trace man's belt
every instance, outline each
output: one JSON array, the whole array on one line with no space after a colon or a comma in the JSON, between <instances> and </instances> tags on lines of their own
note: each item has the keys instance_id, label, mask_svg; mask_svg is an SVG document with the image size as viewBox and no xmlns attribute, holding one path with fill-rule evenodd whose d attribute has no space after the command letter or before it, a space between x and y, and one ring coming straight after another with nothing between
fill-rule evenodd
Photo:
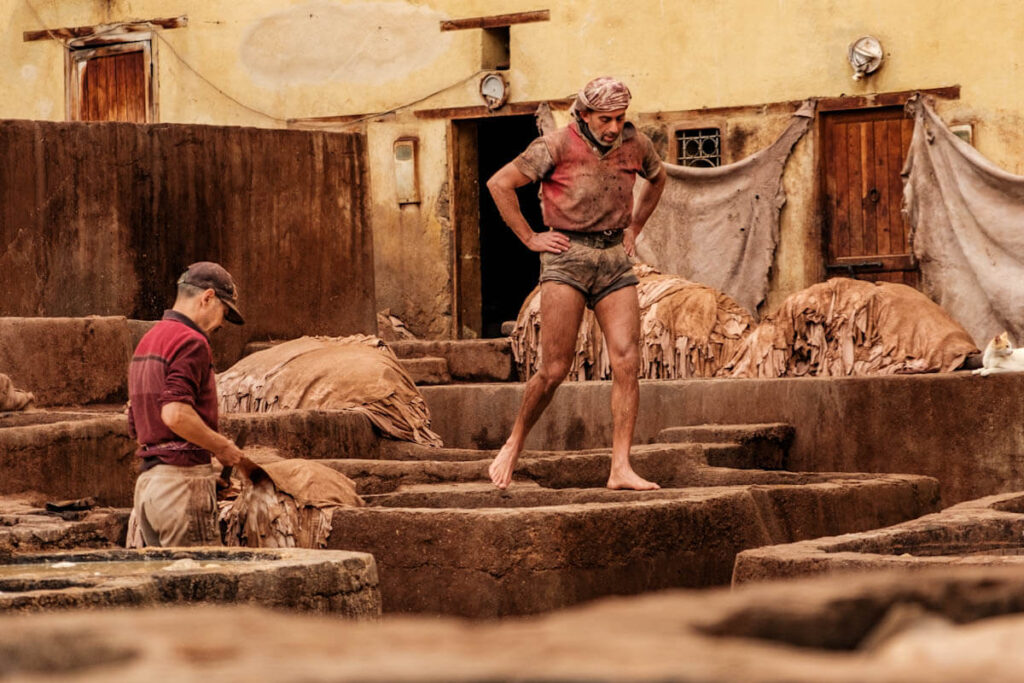
<instances>
[{"instance_id":1,"label":"man's belt","mask_svg":"<svg viewBox=\"0 0 1024 683\"><path fill-rule=\"evenodd\" d=\"M593 232L558 231L567 236L573 242L590 248L603 249L615 246L622 243L624 230L622 229Z\"/></svg>"},{"instance_id":2,"label":"man's belt","mask_svg":"<svg viewBox=\"0 0 1024 683\"><path fill-rule=\"evenodd\" d=\"M145 444L140 447L142 451L156 450L169 451L194 450L205 450L200 447L185 440L169 440L163 442L152 444Z\"/></svg>"}]
</instances>

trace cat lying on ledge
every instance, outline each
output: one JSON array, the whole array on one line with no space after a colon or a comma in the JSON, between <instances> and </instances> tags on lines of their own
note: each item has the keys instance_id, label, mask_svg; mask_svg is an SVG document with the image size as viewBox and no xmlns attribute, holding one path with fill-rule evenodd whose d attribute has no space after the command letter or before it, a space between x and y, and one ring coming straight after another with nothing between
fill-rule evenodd
<instances>
[{"instance_id":1,"label":"cat lying on ledge","mask_svg":"<svg viewBox=\"0 0 1024 683\"><path fill-rule=\"evenodd\" d=\"M1024 347L1014 348L1010 342L1007 331L992 339L986 347L983 353L982 360L983 367L972 370L973 374L978 374L984 376L996 373L1015 372L1024 372Z\"/></svg>"}]
</instances>

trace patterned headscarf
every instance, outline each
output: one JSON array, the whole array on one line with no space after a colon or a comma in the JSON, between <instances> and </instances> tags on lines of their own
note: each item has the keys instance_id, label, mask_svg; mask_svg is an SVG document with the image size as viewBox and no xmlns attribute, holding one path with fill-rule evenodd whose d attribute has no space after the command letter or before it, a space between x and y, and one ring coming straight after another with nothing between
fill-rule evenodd
<instances>
[{"instance_id":1,"label":"patterned headscarf","mask_svg":"<svg viewBox=\"0 0 1024 683\"><path fill-rule=\"evenodd\" d=\"M627 86L615 78L604 76L593 79L580 90L574 103L572 109L574 113L585 111L597 111L602 112L622 110L628 108L631 98L631 94Z\"/></svg>"}]
</instances>

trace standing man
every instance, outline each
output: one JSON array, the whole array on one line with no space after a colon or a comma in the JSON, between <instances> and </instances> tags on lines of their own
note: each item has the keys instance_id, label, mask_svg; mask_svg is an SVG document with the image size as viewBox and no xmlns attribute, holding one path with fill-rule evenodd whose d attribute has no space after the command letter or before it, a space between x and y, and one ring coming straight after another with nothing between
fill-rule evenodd
<instances>
[{"instance_id":1,"label":"standing man","mask_svg":"<svg viewBox=\"0 0 1024 683\"><path fill-rule=\"evenodd\" d=\"M191 264L177 281L177 296L173 307L141 340L134 353L129 370L129 431L139 442L140 474L135 485L133 515L146 546L171 546L221 545L217 516L215 476L210 467L212 455L224 466L237 465L243 454L233 441L218 433L218 401L209 336L226 321L241 325L243 321L237 307L237 289L230 274L221 266L210 261Z\"/></svg>"},{"instance_id":2,"label":"standing man","mask_svg":"<svg viewBox=\"0 0 1024 683\"><path fill-rule=\"evenodd\" d=\"M611 403L613 422L612 464L607 488L649 490L660 487L634 473L629 458L639 399L639 309L635 277L628 257L634 254L636 238L657 204L665 184L665 172L651 141L624 118L632 95L624 84L608 76L592 80L579 93L571 111L574 120L566 127L538 138L518 157L498 171L486 184L503 218L528 249L541 253L541 366L526 385L523 400L510 436L488 469L492 482L501 489L508 487L528 433L543 412L571 366L584 306L593 309L607 342L613 376ZM515 189L540 181L543 219L549 231L534 233L520 210ZM648 180L634 204L633 190L636 174Z\"/></svg>"}]
</instances>

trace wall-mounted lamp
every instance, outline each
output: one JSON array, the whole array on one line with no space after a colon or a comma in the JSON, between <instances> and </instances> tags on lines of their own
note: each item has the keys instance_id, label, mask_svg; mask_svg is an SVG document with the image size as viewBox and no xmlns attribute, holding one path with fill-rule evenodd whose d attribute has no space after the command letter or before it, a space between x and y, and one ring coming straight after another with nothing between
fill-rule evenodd
<instances>
[{"instance_id":1,"label":"wall-mounted lamp","mask_svg":"<svg viewBox=\"0 0 1024 683\"><path fill-rule=\"evenodd\" d=\"M493 111L503 106L508 101L509 93L509 86L502 73L492 73L484 76L480 81L479 90L482 98L488 111Z\"/></svg>"},{"instance_id":2,"label":"wall-mounted lamp","mask_svg":"<svg viewBox=\"0 0 1024 683\"><path fill-rule=\"evenodd\" d=\"M883 61L883 50L879 41L872 36L864 36L851 43L848 49L848 59L854 71L853 80L860 80L877 70Z\"/></svg>"},{"instance_id":3,"label":"wall-mounted lamp","mask_svg":"<svg viewBox=\"0 0 1024 683\"><path fill-rule=\"evenodd\" d=\"M395 183L398 204L414 204L420 202L416 164L417 148L418 139L413 137L404 137L396 140L393 147Z\"/></svg>"}]
</instances>

